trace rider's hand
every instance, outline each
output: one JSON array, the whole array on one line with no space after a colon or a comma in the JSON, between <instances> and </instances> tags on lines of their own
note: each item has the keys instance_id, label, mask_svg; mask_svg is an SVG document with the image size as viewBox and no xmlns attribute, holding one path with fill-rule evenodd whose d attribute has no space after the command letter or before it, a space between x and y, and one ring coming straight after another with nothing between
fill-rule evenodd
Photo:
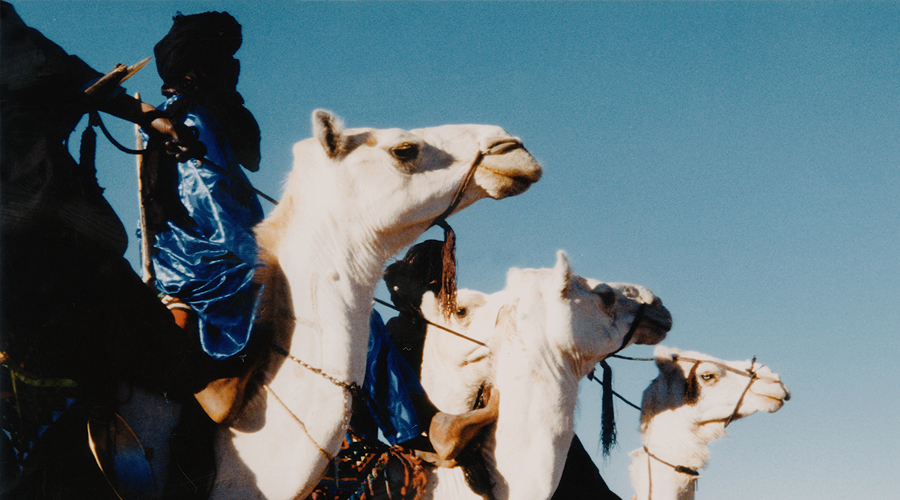
<instances>
[{"instance_id":1,"label":"rider's hand","mask_svg":"<svg viewBox=\"0 0 900 500\"><path fill-rule=\"evenodd\" d=\"M149 133L155 132L167 137L165 142L165 146L167 153L175 156L176 160L180 162L193 158L203 158L206 154L207 150L204 144L198 140L194 130L179 123L173 122L165 116L156 116L150 123L145 125L145 129L149 129Z\"/></svg>"}]
</instances>

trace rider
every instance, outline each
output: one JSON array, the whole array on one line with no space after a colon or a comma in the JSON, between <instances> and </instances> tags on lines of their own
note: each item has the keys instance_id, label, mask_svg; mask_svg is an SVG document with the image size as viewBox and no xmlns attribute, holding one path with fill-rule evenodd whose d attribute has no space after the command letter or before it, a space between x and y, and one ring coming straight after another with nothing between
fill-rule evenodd
<instances>
[{"instance_id":1,"label":"rider","mask_svg":"<svg viewBox=\"0 0 900 500\"><path fill-rule=\"evenodd\" d=\"M139 124L184 157L192 153L182 145L188 137L151 106L129 96L117 85L99 95L87 96L84 90L103 76L23 22L11 4L0 2L0 48L4 62L0 66L0 241L0 320L4 368L32 381L70 379L93 404L109 405L115 394L115 380L131 381L183 402L205 384L188 360L193 348L151 290L143 284L124 257L128 235L97 182L88 141L82 140L82 164L76 163L69 153L66 141L84 114L99 110ZM11 484L4 476L4 490ZM75 426L85 435L85 426Z\"/></svg>"},{"instance_id":2,"label":"rider","mask_svg":"<svg viewBox=\"0 0 900 500\"><path fill-rule=\"evenodd\" d=\"M146 164L150 173L148 223L155 242L152 253L157 288L166 295L165 300L177 321L208 355L197 361L214 380L195 396L213 420L219 422L230 419L238 408L250 373L258 356L252 356L251 331L258 288L253 282L257 249L252 227L263 219L262 208L241 167L254 172L260 168L260 129L236 88L241 64L233 56L242 43L241 26L228 12L207 12L193 15L175 15L170 32L154 47L158 72L163 81L162 94L168 98L160 107L181 123L194 129L207 150L204 160L190 159L177 163L167 154L152 154ZM159 150L151 137L148 149Z\"/></svg>"},{"instance_id":3,"label":"rider","mask_svg":"<svg viewBox=\"0 0 900 500\"><path fill-rule=\"evenodd\" d=\"M396 364L411 372L408 394L412 408L413 423L421 426L428 438L429 443L442 460L454 460L481 428L496 421L499 396L492 397L488 386L485 395L486 407L477 409L458 415L451 415L437 410L428 398L418 381L421 375L422 354L427 326L427 321L422 317L420 309L423 293L430 291L438 296L443 285L442 280L443 266L442 262L443 242L435 240L426 240L410 248L404 258L386 267L384 279L392 301L400 313L388 321L386 328L390 338L383 349L389 349L400 357ZM373 369L373 356L370 351L366 382L371 387L380 378ZM410 447L421 448L419 443L408 441ZM399 421L395 427L402 427Z\"/></svg>"}]
</instances>

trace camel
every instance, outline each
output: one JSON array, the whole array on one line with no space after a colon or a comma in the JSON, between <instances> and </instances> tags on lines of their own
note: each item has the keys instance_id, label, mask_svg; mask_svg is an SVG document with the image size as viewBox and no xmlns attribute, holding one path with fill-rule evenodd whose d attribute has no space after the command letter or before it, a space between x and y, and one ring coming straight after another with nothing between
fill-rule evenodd
<instances>
[{"instance_id":1,"label":"camel","mask_svg":"<svg viewBox=\"0 0 900 500\"><path fill-rule=\"evenodd\" d=\"M367 350L368 324L375 288L387 259L408 245L429 228L437 217L461 210L482 198L500 199L521 194L542 176L542 168L517 139L498 127L485 125L450 125L412 130L359 128L345 129L339 119L327 111L315 110L312 115L314 137L297 143L293 148L294 164L278 206L256 229L262 267L258 273L266 295L256 321L269 323L275 329L272 348L247 392L244 407L230 425L217 428L215 450L217 472L210 499L289 499L306 497L340 447L348 423L353 394L363 380ZM166 475L166 438L178 419L171 402L139 390L129 393L130 400L120 410L143 442L152 444L156 452L151 462L158 490ZM159 418L147 423L146 410L150 407Z\"/></svg>"},{"instance_id":2,"label":"camel","mask_svg":"<svg viewBox=\"0 0 900 500\"><path fill-rule=\"evenodd\" d=\"M630 469L637 500L693 500L699 470L705 466L711 456L706 444L726 435L725 428L729 423L760 411L771 413L779 410L790 397L790 393L777 374L754 361L724 361L696 352L682 352L677 349L659 346L653 351L659 373L643 393L640 425L643 447L632 453L633 458Z\"/></svg>"},{"instance_id":3,"label":"camel","mask_svg":"<svg viewBox=\"0 0 900 500\"><path fill-rule=\"evenodd\" d=\"M457 316L446 319L431 292L424 295L421 309L427 320L489 344L484 348L430 326L423 351L422 384L434 404L443 412L458 413L471 409L479 386L486 381L500 392L499 417L484 446L486 460L492 472L494 499L549 499L556 489L573 435L578 383L604 358L632 343L655 344L663 340L671 326L671 315L648 289L632 284L607 284L573 274L564 252L559 252L553 269L510 269L505 290L489 295L464 289L459 292ZM429 479L425 499L481 499L466 484L460 468L436 468Z\"/></svg>"}]
</instances>

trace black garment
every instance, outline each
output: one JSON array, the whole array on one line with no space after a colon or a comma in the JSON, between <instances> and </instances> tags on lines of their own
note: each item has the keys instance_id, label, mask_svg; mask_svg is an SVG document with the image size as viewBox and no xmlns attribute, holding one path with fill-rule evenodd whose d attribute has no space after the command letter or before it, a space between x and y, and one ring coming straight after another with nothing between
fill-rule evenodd
<instances>
[{"instance_id":1,"label":"black garment","mask_svg":"<svg viewBox=\"0 0 900 500\"><path fill-rule=\"evenodd\" d=\"M66 141L83 115L97 105L83 98L83 88L102 75L23 23L11 5L2 1L0 8L0 225L0 345L11 367L34 378L63 378L75 380L89 405L109 406L117 380L133 382L182 402L207 384L200 364L191 361L202 354L198 342L181 331L167 310L123 258L128 239L123 225L104 198L92 165L79 165L69 154ZM87 448L84 419L74 408L45 432L25 461L26 473L17 479L8 475L17 471L4 459L4 494L26 498L99 498L109 491ZM19 429L34 429L38 426L19 422ZM31 442L37 436L25 436L18 444ZM15 423L4 414L4 428ZM18 489L9 493L9 486L18 484Z\"/></svg>"},{"instance_id":2,"label":"black garment","mask_svg":"<svg viewBox=\"0 0 900 500\"><path fill-rule=\"evenodd\" d=\"M85 383L89 391L115 377L137 381L151 389L173 390L176 383L184 378L184 358L194 348L153 293L142 282L124 258L128 235L116 214L103 197L92 165L77 165L64 144L88 107L81 90L101 75L22 22L10 4L2 2L2 64L0 68L0 262L0 322L3 346L13 364L24 364L28 371L40 377L68 377Z\"/></svg>"},{"instance_id":3,"label":"black garment","mask_svg":"<svg viewBox=\"0 0 900 500\"><path fill-rule=\"evenodd\" d=\"M252 113L243 106L244 100L237 88L240 71L240 62L233 57L242 44L241 26L228 12L207 12L185 16L180 13L173 18L173 24L166 36L155 45L154 52L158 72L164 83L162 91L165 96L179 95L183 97L180 104L185 111L197 106L208 108L218 120L237 159L242 166L252 172L258 171L260 163L260 129ZM178 115L178 110L170 110L173 114Z\"/></svg>"},{"instance_id":4,"label":"black garment","mask_svg":"<svg viewBox=\"0 0 900 500\"><path fill-rule=\"evenodd\" d=\"M574 435L567 457L559 484L551 500L620 500L622 499L610 490L601 476L598 469L578 438Z\"/></svg>"}]
</instances>

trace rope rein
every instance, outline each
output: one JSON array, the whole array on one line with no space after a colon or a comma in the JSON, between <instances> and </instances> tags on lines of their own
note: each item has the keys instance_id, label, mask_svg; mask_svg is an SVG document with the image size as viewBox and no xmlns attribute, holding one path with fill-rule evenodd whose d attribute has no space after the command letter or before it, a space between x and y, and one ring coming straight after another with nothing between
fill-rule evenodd
<instances>
[{"instance_id":1,"label":"rope rein","mask_svg":"<svg viewBox=\"0 0 900 500\"><path fill-rule=\"evenodd\" d=\"M255 187L248 181L239 177L225 168L218 165L207 158L203 157L199 158L194 158L202 165L206 165L226 175L232 180L241 184L252 191L259 196L274 205L278 205L278 201ZM148 154L150 150L143 149L137 150L127 148L119 142L113 137L96 111L90 112L89 126L98 126L104 135L111 144L124 153L132 155L144 155ZM152 111L147 113L156 116ZM167 117L163 113L162 117Z\"/></svg>"},{"instance_id":2,"label":"rope rein","mask_svg":"<svg viewBox=\"0 0 900 500\"><path fill-rule=\"evenodd\" d=\"M457 332L449 328L431 321L420 315L419 317L429 325L436 327L444 331L463 339L483 347L489 347L487 344ZM392 304L377 298L372 299L377 303L384 306L399 312L399 308Z\"/></svg>"},{"instance_id":3,"label":"rope rein","mask_svg":"<svg viewBox=\"0 0 900 500\"><path fill-rule=\"evenodd\" d=\"M280 355L328 381L337 387L343 389L344 399L344 413L342 419L342 425L348 424L352 414L352 406L353 398L365 399L366 397L362 388L356 382L345 382L333 376L318 368L314 367L294 356L279 346L273 344L270 347L273 352ZM335 457L325 451L311 435L305 425L281 399L266 383L261 386L274 398L277 403L284 408L305 434L317 449L320 454L329 461L333 461Z\"/></svg>"},{"instance_id":4,"label":"rope rein","mask_svg":"<svg viewBox=\"0 0 900 500\"><path fill-rule=\"evenodd\" d=\"M267 384L262 384L262 386L268 394L270 394L273 398L291 417L298 425L302 431L316 448L319 453L328 461L332 461L335 457L326 452L311 435L305 425L288 407Z\"/></svg>"},{"instance_id":5,"label":"rope rein","mask_svg":"<svg viewBox=\"0 0 900 500\"><path fill-rule=\"evenodd\" d=\"M693 476L699 477L699 473L696 469L690 468L686 466L680 465L675 465L663 460L650 452L647 446L643 446L643 450L649 457L673 469L677 472Z\"/></svg>"},{"instance_id":6,"label":"rope rein","mask_svg":"<svg viewBox=\"0 0 900 500\"><path fill-rule=\"evenodd\" d=\"M751 378L750 383L746 386L742 395L739 399L737 406L732 415L726 423L730 423L733 419L751 385L758 377L753 367L757 358L754 356L751 362L751 367L744 371L739 370L724 364L709 360L700 360L692 358L677 357L676 359L695 363L710 363L718 366L728 371ZM609 357L632 361L655 362L656 358L643 358L631 357L615 354L609 355ZM640 406L633 403L615 391L611 391L613 395L630 406L640 411ZM594 380L598 380L591 372L589 379Z\"/></svg>"},{"instance_id":7,"label":"rope rein","mask_svg":"<svg viewBox=\"0 0 900 500\"><path fill-rule=\"evenodd\" d=\"M297 358L279 346L272 345L270 350L290 360L309 371L318 375L338 387L342 388L352 395L357 396L362 396L363 392L361 387L356 382L346 382L338 379L318 368L312 366Z\"/></svg>"}]
</instances>

